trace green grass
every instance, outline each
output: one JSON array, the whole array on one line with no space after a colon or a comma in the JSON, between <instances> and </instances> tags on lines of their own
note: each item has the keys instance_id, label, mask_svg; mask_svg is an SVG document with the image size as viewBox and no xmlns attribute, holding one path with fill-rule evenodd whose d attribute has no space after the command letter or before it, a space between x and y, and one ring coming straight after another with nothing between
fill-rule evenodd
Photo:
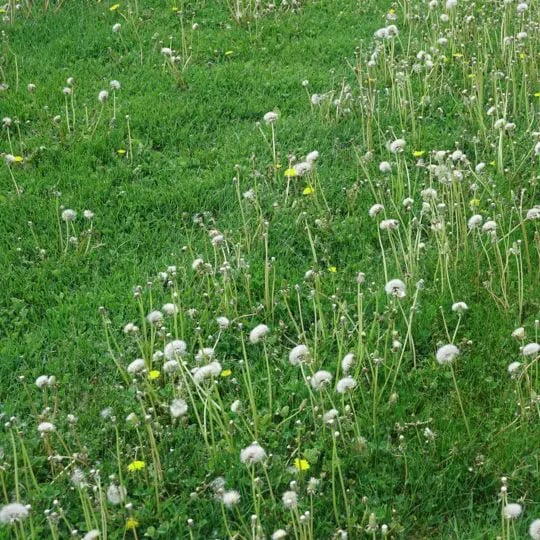
<instances>
[{"instance_id":1,"label":"green grass","mask_svg":"<svg viewBox=\"0 0 540 540\"><path fill-rule=\"evenodd\" d=\"M141 354L135 341L120 331L128 320L142 326L132 287L142 285L145 314L171 300L156 274L176 264L189 352L214 343L217 316L241 317L246 332L260 322L271 326L268 344L275 394L273 412L267 407L265 362L262 346L247 345L259 413L260 443L273 455L267 470L278 502L272 503L263 477L264 500L259 518L267 536L294 521L279 500L291 481L297 479L301 512L310 509L304 486L311 475L322 479L322 493L313 498L314 533L297 538L333 538L338 528L349 529L349 538L366 538L369 513L390 526L394 538L489 539L501 534L499 493L501 476L508 476L509 501L523 500L524 516L516 521L516 538L525 538L529 522L540 515L540 455L538 447L538 358L531 368L527 411L521 415L507 365L519 357L519 342L510 335L518 325L527 327L527 342L538 341L538 225L530 221L510 234L512 241L528 239L530 268L525 263L523 307L520 314L513 258L508 275L508 306L499 307L482 284L491 277L496 296L502 296L495 258L487 259L473 234L460 243L454 220L447 221L451 291L440 280L439 246L427 225L421 234L426 244L412 275L405 275L386 242L389 275L408 282L407 314L418 279L425 280L412 322L417 368L408 349L396 378L397 401L388 392L379 397L376 431L373 425L372 360L384 357L383 373L393 373L392 329L404 343L407 327L400 312L387 297L376 224L367 211L376 202L384 202L389 217L409 218L378 168L379 161L393 159L384 146L403 133L416 210L421 204L420 190L432 182L410 152L442 150L464 150L472 164L489 163L477 193L469 189L475 178L467 172L455 223L464 224L474 212L468 201L477 197L483 218L496 217L503 235L515 225L516 193L525 187L524 210L537 204L538 159L531 150L538 121L537 37L530 37L531 61L516 65L513 78L529 77L516 107L508 106L508 119L517 123L515 144L505 139L505 171L496 171L497 133L483 133L462 99L464 87L470 91L469 50L490 58L483 71L509 68L503 54L483 48L488 36L497 41L490 1L478 7L475 30L460 28L435 81L410 77L417 129L393 101L395 71L411 72L415 54L433 43L429 23L403 21L401 5L396 5L400 35L395 58L409 58L407 66L380 66L372 70L376 109L370 149L364 139L366 116L359 111L354 51L358 47L363 66L391 1L307 0L292 11L281 6L257 20L237 25L222 1L167 2L139 1L139 17L128 15L128 1L112 12L108 2L67 2L58 9L24 8L4 29L0 77L10 88L0 93L0 115L12 117L10 152L6 128L0 132L0 152L24 156L12 169L23 194L17 197L7 165L0 167L0 408L5 423L15 415L39 487L32 486L29 464L12 450L9 427L0 436L4 465L0 473L1 504L16 500L15 462L19 466L21 502L32 504L32 529L26 525L27 538L54 538L43 513L58 498L72 529L90 530L69 477L76 462L63 462L50 471L45 447L36 430L45 395L32 384L40 374L58 377L58 411L51 416L72 450L85 454L82 470L99 469L103 486L118 469L114 426L99 413L110 406L118 419L124 475L139 538L223 538L229 535L208 483L220 475L243 496L237 513L228 511L230 529L249 539L241 525L255 512L249 470L238 460L239 451L251 442L248 430L227 407L238 397L249 412L241 365L241 333L236 327L223 334L216 352L223 367L234 372L218 384L226 422L235 421L231 444L217 427L212 452L205 446L192 410L184 421L171 422L166 406L176 391L162 376L142 398L146 408L155 405L152 421L164 473L157 502L151 475L129 475L124 467L142 453L151 472L150 441L142 426L143 451L136 430L123 421L128 413L139 410L134 385L125 386L108 350L100 305L106 308L109 332L118 342L123 367ZM288 350L301 341L318 350L317 368L335 372L343 354L357 348L357 271L366 272L364 292L365 355L354 404L366 448L352 444L353 423L339 397L330 389L322 407L313 412L301 373L287 362ZM215 261L207 230L215 227L225 234L231 254L234 303L226 305L220 274L202 280L190 269L194 257ZM455 370L473 436L468 439L450 373L433 360L438 344L448 342L442 312L452 333L458 319L449 307L460 299L469 305L456 338L463 352ZM91 249L85 254L61 246L58 206L95 212ZM265 254L258 211L242 202L248 225L244 226L234 180L239 175L240 193L256 186L260 212L267 222L273 284L272 309L265 305ZM309 80L308 93L338 92L345 80L355 97L352 114L337 119L311 105L301 81ZM185 86L163 65L162 46L180 47L180 16L173 8L180 7L188 38L193 35L191 60L183 75ZM339 462L348 492L347 505L335 473L331 432L316 417L334 404L343 416L344 436ZM314 149L320 152L316 176L294 180L287 203L284 198L289 154L300 158ZM99 113L98 92L119 79L116 123L112 126L112 93L94 133L84 123L85 107L91 122ZM66 132L63 88L71 75L75 78L76 132ZM279 170L257 125L270 137L262 116L272 109L280 112L276 127ZM136 537L123 526L129 511L108 505L108 537ZM299 454L309 459L310 471L296 475L288 469ZM304 273L315 266L322 276L316 286L304 281ZM24 538L22 529L1 527L0 538ZM299 283L305 336L297 336ZM500 100L505 88L494 90L486 74L485 89L489 97ZM145 335L142 346L147 362L157 349ZM301 195L306 181L316 181L316 196ZM92 512L101 519L97 495L88 495ZM318 260L315 264L304 223L308 222ZM66 414L78 416L76 433L67 427ZM530 21L540 12L537 0L530 0ZM118 154L129 145L128 116L134 153ZM427 425L437 436L429 443L422 433ZM332 503L333 485L337 489L338 523ZM417 103L428 92L432 103L422 109ZM60 521L59 538L69 537L68 526ZM249 273L236 264L237 256L245 258ZM463 69L453 50L464 50ZM404 3L422 14L420 2ZM358 158L371 149L372 163ZM117 21L123 24L120 34L110 30ZM192 307L199 311L192 320L185 313ZM204 228L192 220L204 213ZM38 87L32 95L25 88L30 82ZM326 210L319 197L323 192L330 207ZM509 19L514 32L522 23Z\"/></svg>"}]
</instances>

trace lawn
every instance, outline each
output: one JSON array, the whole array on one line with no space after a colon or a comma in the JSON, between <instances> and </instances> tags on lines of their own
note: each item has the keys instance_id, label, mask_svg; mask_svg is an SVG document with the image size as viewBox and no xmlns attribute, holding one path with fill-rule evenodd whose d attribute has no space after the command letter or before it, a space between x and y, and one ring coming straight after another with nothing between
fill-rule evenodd
<instances>
[{"instance_id":1,"label":"lawn","mask_svg":"<svg viewBox=\"0 0 540 540\"><path fill-rule=\"evenodd\" d=\"M0 413L0 538L12 539L346 539L367 538L540 540L540 123L540 0L274 0L158 0L10 2L0 8Z\"/></svg>"}]
</instances>

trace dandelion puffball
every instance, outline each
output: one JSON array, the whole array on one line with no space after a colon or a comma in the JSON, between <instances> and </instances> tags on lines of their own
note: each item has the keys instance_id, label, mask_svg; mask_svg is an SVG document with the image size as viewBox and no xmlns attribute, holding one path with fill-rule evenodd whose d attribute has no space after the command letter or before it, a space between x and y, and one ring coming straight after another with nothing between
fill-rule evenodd
<instances>
[{"instance_id":1,"label":"dandelion puffball","mask_svg":"<svg viewBox=\"0 0 540 540\"><path fill-rule=\"evenodd\" d=\"M536 343L529 343L523 347L521 352L523 356L533 356L537 355L540 351L540 344Z\"/></svg>"},{"instance_id":2,"label":"dandelion puffball","mask_svg":"<svg viewBox=\"0 0 540 540\"><path fill-rule=\"evenodd\" d=\"M0 510L0 523L9 524L16 522L21 521L27 518L29 514L27 507L17 502L13 502L5 505Z\"/></svg>"},{"instance_id":3,"label":"dandelion puffball","mask_svg":"<svg viewBox=\"0 0 540 540\"><path fill-rule=\"evenodd\" d=\"M275 123L278 119L278 115L276 112L270 111L271 112L267 112L264 116L263 119L267 124L271 124Z\"/></svg>"},{"instance_id":4,"label":"dandelion puffball","mask_svg":"<svg viewBox=\"0 0 540 540\"><path fill-rule=\"evenodd\" d=\"M522 511L522 507L520 504L516 503L507 503L503 508L503 514L506 519L515 519L519 517L521 515Z\"/></svg>"},{"instance_id":5,"label":"dandelion puffball","mask_svg":"<svg viewBox=\"0 0 540 540\"><path fill-rule=\"evenodd\" d=\"M98 99L101 103L105 103L108 99L109 95L108 91L104 90L101 90L98 95Z\"/></svg>"},{"instance_id":6,"label":"dandelion puffball","mask_svg":"<svg viewBox=\"0 0 540 540\"><path fill-rule=\"evenodd\" d=\"M442 365L451 363L460 353L458 347L452 344L448 344L439 348L436 353L436 359L438 363Z\"/></svg>"},{"instance_id":7,"label":"dandelion puffball","mask_svg":"<svg viewBox=\"0 0 540 540\"><path fill-rule=\"evenodd\" d=\"M349 376L348 376L339 380L336 386L336 391L341 394L343 394L349 391L351 391L355 389L357 385L357 381L353 378Z\"/></svg>"},{"instance_id":8,"label":"dandelion puffball","mask_svg":"<svg viewBox=\"0 0 540 540\"><path fill-rule=\"evenodd\" d=\"M247 465L252 465L260 462L266 459L267 455L265 451L258 443L255 442L247 447L241 450L240 457L241 462Z\"/></svg>"},{"instance_id":9,"label":"dandelion puffball","mask_svg":"<svg viewBox=\"0 0 540 540\"><path fill-rule=\"evenodd\" d=\"M305 361L309 359L309 350L306 345L301 344L296 346L290 351L289 356L289 363L296 366Z\"/></svg>"},{"instance_id":10,"label":"dandelion puffball","mask_svg":"<svg viewBox=\"0 0 540 540\"><path fill-rule=\"evenodd\" d=\"M269 332L270 330L268 326L264 324L259 324L250 331L249 337L249 341L253 344L259 343Z\"/></svg>"},{"instance_id":11,"label":"dandelion puffball","mask_svg":"<svg viewBox=\"0 0 540 540\"><path fill-rule=\"evenodd\" d=\"M188 406L185 400L181 399L182 398L177 398L172 401L170 405L170 412L173 418L178 418L186 414L188 410Z\"/></svg>"},{"instance_id":12,"label":"dandelion puffball","mask_svg":"<svg viewBox=\"0 0 540 540\"><path fill-rule=\"evenodd\" d=\"M289 509L293 509L297 507L298 502L297 497L297 495L295 491L290 490L285 492L282 497L282 501L285 507Z\"/></svg>"},{"instance_id":13,"label":"dandelion puffball","mask_svg":"<svg viewBox=\"0 0 540 540\"><path fill-rule=\"evenodd\" d=\"M529 534L532 540L540 540L540 519L536 519L530 524L529 529Z\"/></svg>"},{"instance_id":14,"label":"dandelion puffball","mask_svg":"<svg viewBox=\"0 0 540 540\"><path fill-rule=\"evenodd\" d=\"M230 490L225 492L224 492L222 496L222 501L225 506L229 508L231 508L240 502L241 497L239 492L235 490Z\"/></svg>"},{"instance_id":15,"label":"dandelion puffball","mask_svg":"<svg viewBox=\"0 0 540 540\"><path fill-rule=\"evenodd\" d=\"M393 279L388 281L385 286L385 290L388 295L394 296L398 298L402 298L406 296L406 286L404 282L398 279Z\"/></svg>"}]
</instances>

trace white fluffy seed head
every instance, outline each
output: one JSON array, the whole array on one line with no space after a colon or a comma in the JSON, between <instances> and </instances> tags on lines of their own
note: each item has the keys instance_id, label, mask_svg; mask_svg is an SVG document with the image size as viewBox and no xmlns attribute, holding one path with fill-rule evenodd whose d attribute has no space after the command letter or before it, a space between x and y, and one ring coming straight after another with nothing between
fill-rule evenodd
<instances>
[{"instance_id":1,"label":"white fluffy seed head","mask_svg":"<svg viewBox=\"0 0 540 540\"><path fill-rule=\"evenodd\" d=\"M167 360L173 360L181 356L182 356L186 353L187 347L186 343L182 340L174 340L167 344L164 349L164 354Z\"/></svg>"},{"instance_id":2,"label":"white fluffy seed head","mask_svg":"<svg viewBox=\"0 0 540 540\"><path fill-rule=\"evenodd\" d=\"M235 490L228 490L223 493L222 497L222 501L225 506L229 508L231 508L240 502L241 497L239 492Z\"/></svg>"},{"instance_id":3,"label":"white fluffy seed head","mask_svg":"<svg viewBox=\"0 0 540 540\"><path fill-rule=\"evenodd\" d=\"M503 514L506 519L515 519L519 517L521 515L522 511L522 507L520 504L516 503L507 503L503 508Z\"/></svg>"},{"instance_id":4,"label":"white fluffy seed head","mask_svg":"<svg viewBox=\"0 0 540 540\"><path fill-rule=\"evenodd\" d=\"M457 302L452 305L452 311L461 314L468 310L468 305L464 302Z\"/></svg>"},{"instance_id":5,"label":"white fluffy seed head","mask_svg":"<svg viewBox=\"0 0 540 540\"><path fill-rule=\"evenodd\" d=\"M109 95L108 91L104 90L101 90L98 95L98 99L101 103L105 103L108 99Z\"/></svg>"},{"instance_id":6,"label":"white fluffy seed head","mask_svg":"<svg viewBox=\"0 0 540 540\"><path fill-rule=\"evenodd\" d=\"M528 344L523 347L521 352L523 356L533 356L537 355L540 351L540 344L534 342Z\"/></svg>"},{"instance_id":7,"label":"white fluffy seed head","mask_svg":"<svg viewBox=\"0 0 540 540\"><path fill-rule=\"evenodd\" d=\"M313 389L317 390L321 390L330 384L332 380L332 374L325 370L320 370L311 376L310 383Z\"/></svg>"},{"instance_id":8,"label":"white fluffy seed head","mask_svg":"<svg viewBox=\"0 0 540 540\"><path fill-rule=\"evenodd\" d=\"M9 524L21 521L27 518L29 514L27 507L17 502L13 502L1 507L0 512L0 523Z\"/></svg>"},{"instance_id":9,"label":"white fluffy seed head","mask_svg":"<svg viewBox=\"0 0 540 540\"><path fill-rule=\"evenodd\" d=\"M107 488L107 498L110 504L117 505L121 503L125 500L127 495L126 488L123 486L112 484Z\"/></svg>"},{"instance_id":10,"label":"white fluffy seed head","mask_svg":"<svg viewBox=\"0 0 540 540\"><path fill-rule=\"evenodd\" d=\"M354 365L355 361L355 357L354 353L349 353L344 356L341 363L341 366L343 373L347 374L351 369Z\"/></svg>"},{"instance_id":11,"label":"white fluffy seed head","mask_svg":"<svg viewBox=\"0 0 540 540\"><path fill-rule=\"evenodd\" d=\"M135 359L128 365L127 370L128 373L133 375L142 372L145 368L146 370L146 363L144 359Z\"/></svg>"},{"instance_id":12,"label":"white fluffy seed head","mask_svg":"<svg viewBox=\"0 0 540 540\"><path fill-rule=\"evenodd\" d=\"M252 465L260 462L266 459L267 455L264 449L256 442L255 442L247 447L241 450L240 457L241 462L247 465Z\"/></svg>"},{"instance_id":13,"label":"white fluffy seed head","mask_svg":"<svg viewBox=\"0 0 540 540\"><path fill-rule=\"evenodd\" d=\"M388 281L385 286L385 290L388 295L394 296L397 298L402 298L406 296L406 286L404 282L398 279L393 279Z\"/></svg>"},{"instance_id":14,"label":"white fluffy seed head","mask_svg":"<svg viewBox=\"0 0 540 540\"><path fill-rule=\"evenodd\" d=\"M530 524L529 529L529 534L532 540L540 540L540 519L536 519Z\"/></svg>"},{"instance_id":15,"label":"white fluffy seed head","mask_svg":"<svg viewBox=\"0 0 540 540\"><path fill-rule=\"evenodd\" d=\"M185 400L181 399L182 398L177 398L172 401L170 405L170 412L173 418L178 418L186 414L188 410L188 406Z\"/></svg>"},{"instance_id":16,"label":"white fluffy seed head","mask_svg":"<svg viewBox=\"0 0 540 540\"><path fill-rule=\"evenodd\" d=\"M452 363L459 354L460 352L457 346L452 344L448 344L439 348L436 353L436 359L439 364L443 365Z\"/></svg>"},{"instance_id":17,"label":"white fluffy seed head","mask_svg":"<svg viewBox=\"0 0 540 540\"><path fill-rule=\"evenodd\" d=\"M290 351L289 356L289 363L295 366L308 360L310 355L308 347L302 344L296 346Z\"/></svg>"},{"instance_id":18,"label":"white fluffy seed head","mask_svg":"<svg viewBox=\"0 0 540 540\"><path fill-rule=\"evenodd\" d=\"M273 111L269 111L271 112L268 112L264 115L263 120L268 124L272 124L276 122L277 122L279 116L277 115L279 114Z\"/></svg>"},{"instance_id":19,"label":"white fluffy seed head","mask_svg":"<svg viewBox=\"0 0 540 540\"><path fill-rule=\"evenodd\" d=\"M341 394L351 391L355 389L357 385L357 381L350 376L346 376L338 381L336 387L336 391Z\"/></svg>"},{"instance_id":20,"label":"white fluffy seed head","mask_svg":"<svg viewBox=\"0 0 540 540\"><path fill-rule=\"evenodd\" d=\"M295 491L289 490L284 493L282 497L282 501L284 505L287 509L293 509L297 507L298 503L298 499L297 494Z\"/></svg>"},{"instance_id":21,"label":"white fluffy seed head","mask_svg":"<svg viewBox=\"0 0 540 540\"><path fill-rule=\"evenodd\" d=\"M249 341L254 344L261 342L265 336L269 333L270 330L268 326L264 324L259 324L250 331L249 337Z\"/></svg>"}]
</instances>

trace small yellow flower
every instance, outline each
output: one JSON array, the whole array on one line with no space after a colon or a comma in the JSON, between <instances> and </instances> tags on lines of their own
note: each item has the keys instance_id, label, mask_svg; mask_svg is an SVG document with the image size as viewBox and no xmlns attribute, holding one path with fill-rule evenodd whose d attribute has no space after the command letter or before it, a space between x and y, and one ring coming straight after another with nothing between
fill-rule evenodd
<instances>
[{"instance_id":1,"label":"small yellow flower","mask_svg":"<svg viewBox=\"0 0 540 540\"><path fill-rule=\"evenodd\" d=\"M230 56L234 54L234 51L230 50L228 52L227 50L224 54L226 55L224 56Z\"/></svg>"},{"instance_id":2,"label":"small yellow flower","mask_svg":"<svg viewBox=\"0 0 540 540\"><path fill-rule=\"evenodd\" d=\"M311 195L316 191L310 186L306 186L303 191L303 195Z\"/></svg>"},{"instance_id":3,"label":"small yellow flower","mask_svg":"<svg viewBox=\"0 0 540 540\"><path fill-rule=\"evenodd\" d=\"M330 266L329 268L328 266L328 271L331 273L337 273L337 268L334 266Z\"/></svg>"},{"instance_id":4,"label":"small yellow flower","mask_svg":"<svg viewBox=\"0 0 540 540\"><path fill-rule=\"evenodd\" d=\"M127 470L130 472L134 472L142 470L145 468L145 461L135 460L134 461L129 464L128 463Z\"/></svg>"},{"instance_id":5,"label":"small yellow flower","mask_svg":"<svg viewBox=\"0 0 540 540\"><path fill-rule=\"evenodd\" d=\"M527 57L525 53L521 52L519 55L520 60L521 59L525 59Z\"/></svg>"},{"instance_id":6,"label":"small yellow flower","mask_svg":"<svg viewBox=\"0 0 540 540\"><path fill-rule=\"evenodd\" d=\"M17 155L16 157L15 155L15 162L20 163L24 161L24 158L21 156Z\"/></svg>"},{"instance_id":7,"label":"small yellow flower","mask_svg":"<svg viewBox=\"0 0 540 540\"><path fill-rule=\"evenodd\" d=\"M6 12L5 9L0 9L0 14L2 14Z\"/></svg>"},{"instance_id":8,"label":"small yellow flower","mask_svg":"<svg viewBox=\"0 0 540 540\"><path fill-rule=\"evenodd\" d=\"M116 11L120 6L120 4L118 3L113 5L108 9L111 11Z\"/></svg>"},{"instance_id":9,"label":"small yellow flower","mask_svg":"<svg viewBox=\"0 0 540 540\"><path fill-rule=\"evenodd\" d=\"M139 523L137 519L133 517L129 517L126 521L125 528L127 530L131 530L136 529L139 525Z\"/></svg>"},{"instance_id":10,"label":"small yellow flower","mask_svg":"<svg viewBox=\"0 0 540 540\"><path fill-rule=\"evenodd\" d=\"M540 97L540 92L536 92L534 95L534 97Z\"/></svg>"},{"instance_id":11,"label":"small yellow flower","mask_svg":"<svg viewBox=\"0 0 540 540\"><path fill-rule=\"evenodd\" d=\"M463 56L463 54L461 53L453 53L453 58L462 58Z\"/></svg>"},{"instance_id":12,"label":"small yellow flower","mask_svg":"<svg viewBox=\"0 0 540 540\"><path fill-rule=\"evenodd\" d=\"M126 150L124 149L118 149L117 152L118 155L124 155L126 154Z\"/></svg>"},{"instance_id":13,"label":"small yellow flower","mask_svg":"<svg viewBox=\"0 0 540 540\"><path fill-rule=\"evenodd\" d=\"M284 176L288 178L296 177L297 175L297 173L295 169L293 168L287 168L284 173Z\"/></svg>"},{"instance_id":14,"label":"small yellow flower","mask_svg":"<svg viewBox=\"0 0 540 540\"><path fill-rule=\"evenodd\" d=\"M413 151L413 157L417 158L423 156L425 153L425 151L421 150L417 150Z\"/></svg>"},{"instance_id":15,"label":"small yellow flower","mask_svg":"<svg viewBox=\"0 0 540 540\"><path fill-rule=\"evenodd\" d=\"M154 380L160 377L160 371L156 370L151 370L148 375L150 380Z\"/></svg>"},{"instance_id":16,"label":"small yellow flower","mask_svg":"<svg viewBox=\"0 0 540 540\"><path fill-rule=\"evenodd\" d=\"M390 8L388 12L388 14L392 15L395 14L396 10L394 8Z\"/></svg>"},{"instance_id":17,"label":"small yellow flower","mask_svg":"<svg viewBox=\"0 0 540 540\"><path fill-rule=\"evenodd\" d=\"M309 462L305 459L296 458L294 461L294 467L299 471L305 471L309 470L310 466Z\"/></svg>"},{"instance_id":18,"label":"small yellow flower","mask_svg":"<svg viewBox=\"0 0 540 540\"><path fill-rule=\"evenodd\" d=\"M492 161L488 163L490 164L488 165L492 166L496 166L496 162L494 161Z\"/></svg>"},{"instance_id":19,"label":"small yellow flower","mask_svg":"<svg viewBox=\"0 0 540 540\"><path fill-rule=\"evenodd\" d=\"M475 208L479 206L480 204L480 200L476 198L474 198L469 201L469 205L471 208Z\"/></svg>"},{"instance_id":20,"label":"small yellow flower","mask_svg":"<svg viewBox=\"0 0 540 540\"><path fill-rule=\"evenodd\" d=\"M282 166L280 163L276 163L275 166L276 169L280 169Z\"/></svg>"},{"instance_id":21,"label":"small yellow flower","mask_svg":"<svg viewBox=\"0 0 540 540\"><path fill-rule=\"evenodd\" d=\"M228 369L223 369L220 375L222 377L228 377L232 375L232 370Z\"/></svg>"}]
</instances>

